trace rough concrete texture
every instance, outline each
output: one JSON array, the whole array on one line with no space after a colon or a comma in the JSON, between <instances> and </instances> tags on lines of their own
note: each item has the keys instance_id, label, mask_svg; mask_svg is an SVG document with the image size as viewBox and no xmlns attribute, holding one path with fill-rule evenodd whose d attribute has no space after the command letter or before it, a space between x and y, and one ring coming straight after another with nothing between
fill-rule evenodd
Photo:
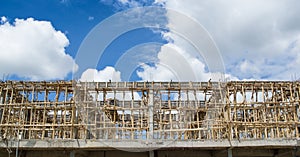
<instances>
[{"instance_id":1,"label":"rough concrete texture","mask_svg":"<svg viewBox=\"0 0 300 157\"><path fill-rule=\"evenodd\" d=\"M154 150L153 157L200 157L198 156L205 157L228 157L228 150L226 149L204 150L206 149L180 149L172 150ZM296 157L300 156L300 152L296 148L294 149L254 149L245 148L241 149L232 149L232 156L235 157ZM116 157L120 156L125 157L151 157L148 152L129 152L117 150L74 150L74 157ZM63 150L59 151L53 150L19 150L19 157L73 157L71 151ZM2 150L0 152L0 157L9 157L8 151ZM12 157L16 156L15 154L15 150L12 150L12 153L9 155Z\"/></svg>"},{"instance_id":2,"label":"rough concrete texture","mask_svg":"<svg viewBox=\"0 0 300 157\"><path fill-rule=\"evenodd\" d=\"M7 141L3 140L0 140L0 148L16 148L17 146L22 149L62 149L60 148L69 149L109 149L116 148L124 150L125 149L138 149L145 150L163 148L213 148L248 147L261 147L284 148L288 147L290 148L299 147L299 140L295 139L274 139L272 140L245 140L241 141L235 140L231 141L227 140L221 141L213 141L209 140L205 141L198 141L194 140L184 141L164 141L160 142L154 141L155 142L135 141L136 142L130 141L114 141L92 140L20 140L18 145L18 140L11 140Z\"/></svg>"}]
</instances>

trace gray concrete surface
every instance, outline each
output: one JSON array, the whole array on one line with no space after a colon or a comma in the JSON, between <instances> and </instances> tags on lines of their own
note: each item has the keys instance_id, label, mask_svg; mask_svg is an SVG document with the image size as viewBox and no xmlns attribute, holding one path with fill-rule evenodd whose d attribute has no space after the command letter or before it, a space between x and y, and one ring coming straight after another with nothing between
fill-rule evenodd
<instances>
[{"instance_id":1,"label":"gray concrete surface","mask_svg":"<svg viewBox=\"0 0 300 157\"><path fill-rule=\"evenodd\" d=\"M74 153L74 157L150 157L149 152L129 152L118 150L59 150L61 151L53 150L19 150L19 157L71 157ZM209 150L203 149L178 149L176 150L173 149L169 150L155 150L153 154L156 157L228 157L228 150L226 149ZM299 157L300 155L299 151L296 149L256 149L244 148L242 149L232 149L232 156L235 157ZM14 157L15 155L14 151L10 154L4 150L0 150L0 157Z\"/></svg>"},{"instance_id":2,"label":"gray concrete surface","mask_svg":"<svg viewBox=\"0 0 300 157\"><path fill-rule=\"evenodd\" d=\"M300 156L300 152L299 141L295 139L291 140L281 140L265 140L243 141L175 141L171 142L166 141L162 142L154 141L132 142L120 141L116 141L86 140L21 140L19 144L18 151L19 157L114 157L118 156L127 157L195 157L199 156L204 157L225 157L230 156L229 149L231 149L233 157L295 157ZM16 148L18 144L17 140L14 141L0 140L0 157L12 157L16 156ZM143 151L145 152L131 152L133 151ZM152 152L146 151L147 150L155 150ZM111 147L113 144L115 148ZM10 150L10 155L8 152Z\"/></svg>"},{"instance_id":3,"label":"gray concrete surface","mask_svg":"<svg viewBox=\"0 0 300 157\"><path fill-rule=\"evenodd\" d=\"M295 147L300 146L300 139L293 139L289 140L285 139L267 140L257 140L237 141L239 140L231 141L226 140L224 141L203 141L197 140L191 141L165 141L167 140L161 141L114 141L92 140L66 140L68 139L62 140L33 140L19 140L19 149L47 149L56 148L61 149L59 148L68 149L104 149L104 150L116 148L123 149L140 149L142 150L147 149L170 148L228 148L232 147L236 148L243 147L269 147L276 148ZM16 148L18 144L18 140L0 140L0 148L4 148L8 147L12 148Z\"/></svg>"}]
</instances>

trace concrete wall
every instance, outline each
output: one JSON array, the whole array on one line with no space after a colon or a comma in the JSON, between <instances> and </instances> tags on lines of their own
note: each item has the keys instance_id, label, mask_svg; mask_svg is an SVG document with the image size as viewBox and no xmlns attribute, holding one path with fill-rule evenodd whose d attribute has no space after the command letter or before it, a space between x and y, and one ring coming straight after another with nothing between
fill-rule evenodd
<instances>
[{"instance_id":1,"label":"concrete wall","mask_svg":"<svg viewBox=\"0 0 300 157\"><path fill-rule=\"evenodd\" d=\"M73 154L68 150L58 150L60 151L52 150L19 150L19 157L150 157L149 152L128 152L117 150L109 150L105 151L101 150L87 150L75 151L75 154ZM300 157L300 152L296 149L249 149L245 148L243 149L233 149L232 157ZM193 149L187 150L181 149L183 150L155 150L152 157L227 157L228 155L227 150L209 150ZM2 149L0 152L0 157L9 157L8 153L7 151ZM15 150L12 150L10 157L15 157Z\"/></svg>"}]
</instances>

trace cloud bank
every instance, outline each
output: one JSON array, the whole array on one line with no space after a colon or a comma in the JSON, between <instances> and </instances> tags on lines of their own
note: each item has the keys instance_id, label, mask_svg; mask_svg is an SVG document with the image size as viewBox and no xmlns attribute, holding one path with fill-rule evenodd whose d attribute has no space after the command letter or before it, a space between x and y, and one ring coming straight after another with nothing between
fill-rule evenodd
<instances>
[{"instance_id":1,"label":"cloud bank","mask_svg":"<svg viewBox=\"0 0 300 157\"><path fill-rule=\"evenodd\" d=\"M272 79L287 80L291 79L291 75L299 73L297 66L299 67L300 23L299 11L300 2L296 0L278 1L268 0L264 1L256 0L247 0L241 1L233 0L225 1L215 0L207 1L189 0L181 1L165 0L165 7L173 9L184 13L195 19L205 27L216 41L224 60L227 72L238 77L240 79ZM166 14L170 19L175 18L170 14Z\"/></svg>"},{"instance_id":2,"label":"cloud bank","mask_svg":"<svg viewBox=\"0 0 300 157\"><path fill-rule=\"evenodd\" d=\"M246 0L242 1L232 0L225 1L217 0L206 1L192 0L176 1L178 0L157 0L151 2L154 4L159 4L166 8L180 12L195 20L203 26L211 35L219 49L224 61L226 70L225 76L232 80L290 80L291 76L300 75L298 68L300 65L300 15L300 9L300 1L294 0L281 1L267 0L263 1L259 0ZM163 81L176 80L205 81L209 79L213 74L209 72L205 58L196 55L198 50L194 49L192 44L179 37L171 30L168 32L162 32L162 37L169 42L162 46L157 56L158 62L151 65L143 64L141 70L137 71L137 75L143 80L159 80ZM174 25L173 21L179 20L174 15L168 12L166 14L169 26ZM128 5L132 7L139 6L138 1L119 0L121 4ZM193 72L192 73L185 71L187 69ZM182 23L183 28L187 23ZM202 36L197 36L200 41ZM192 29L187 31L193 31Z\"/></svg>"},{"instance_id":3,"label":"cloud bank","mask_svg":"<svg viewBox=\"0 0 300 157\"><path fill-rule=\"evenodd\" d=\"M12 76L13 75L22 78L33 80L41 80L64 79L67 75L78 67L72 57L65 52L65 47L69 46L69 41L65 35L61 32L56 30L55 29L50 22L34 20L33 18L23 19L15 19L14 23L12 24L7 21L6 17L2 17L0 27L0 76L8 75Z\"/></svg>"}]
</instances>

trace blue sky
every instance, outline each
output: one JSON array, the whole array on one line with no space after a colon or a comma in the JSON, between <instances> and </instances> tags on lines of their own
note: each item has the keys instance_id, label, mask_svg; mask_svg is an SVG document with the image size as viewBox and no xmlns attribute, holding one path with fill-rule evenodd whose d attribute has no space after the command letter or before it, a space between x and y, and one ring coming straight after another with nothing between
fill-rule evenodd
<instances>
[{"instance_id":1,"label":"blue sky","mask_svg":"<svg viewBox=\"0 0 300 157\"><path fill-rule=\"evenodd\" d=\"M26 1L13 0L9 1L2 1L0 7L0 15L6 17L8 22L12 24L17 19L23 19L32 18L38 21L49 21L55 29L65 34L71 44L65 47L65 52L75 58L79 47L85 37L94 26L114 14L131 8L133 7L128 4L123 3L116 0L112 1L107 0L103 1L95 0L88 1L74 0L48 0L42 1L34 0ZM159 33L155 33L148 29L137 29L123 34L113 41L106 50L101 60L99 61L97 69L102 69L106 66L113 66L117 60L122 54L124 52L135 45L146 42L164 42ZM154 1L138 1L139 6L150 6ZM6 75L10 75L9 79L31 79L24 77L20 77L10 73ZM70 74L64 79L72 79L72 75Z\"/></svg>"},{"instance_id":2,"label":"blue sky","mask_svg":"<svg viewBox=\"0 0 300 157\"><path fill-rule=\"evenodd\" d=\"M42 1L34 0L25 1L15 0L8 1L1 1L0 12L2 16L6 16L11 22L16 18L25 19L29 17L32 17L37 20L50 21L55 28L65 33L69 39L71 43L67 48L67 52L69 52L74 57L81 42L86 35L95 25L101 21L114 13L114 8L110 6L102 4L97 1L88 1L88 3L81 1L71 1L49 0ZM89 20L89 17L93 17L93 20Z\"/></svg>"},{"instance_id":3,"label":"blue sky","mask_svg":"<svg viewBox=\"0 0 300 157\"><path fill-rule=\"evenodd\" d=\"M0 15L7 17L9 21L13 22L17 18L22 19L26 19L30 17L34 18L35 20L46 21L50 21L54 28L61 31L66 34L67 37L70 41L70 45L66 47L66 52L73 57L75 57L80 44L85 37L92 28L103 20L117 12L125 10L129 8L129 6L120 4L120 2L92 0L88 1L76 0L47 0L43 1L35 0L24 1L16 0L12 0L8 1L2 1L0 7ZM121 48L126 47L126 45L131 44L134 40L128 40L125 45L120 42L115 41L119 46L121 43ZM107 50L114 52L119 49L111 47ZM144 32L146 39L149 39L149 32ZM145 38L135 39L138 40L145 40ZM150 36L150 40L156 37ZM135 38L140 37L133 34Z\"/></svg>"},{"instance_id":4,"label":"blue sky","mask_svg":"<svg viewBox=\"0 0 300 157\"><path fill-rule=\"evenodd\" d=\"M117 81L129 81L123 76L134 69L125 69L136 67L129 80L163 80L204 81L210 79L217 72L224 72L227 80L286 80L297 79L300 73L297 67L300 66L300 26L299 11L300 4L297 0L275 1L244 0L243 2L231 0L225 2L220 0L205 1L193 0L180 1L170 0L92 0L88 1L76 0L46 0L42 1L34 0L22 1L18 0L0 1L0 15L1 19L0 28L0 74L2 78L11 79L40 80L72 79L72 72L81 68L76 56L80 46L91 30L112 16L141 7L155 6L164 9L165 13L159 13L155 8L152 13L154 18L145 20L156 20L156 17L163 17L165 24L158 29L143 28L129 31L120 35L110 43L99 60L97 66L87 69L74 79L104 81L112 80ZM129 66L128 61L123 60L116 68L117 61L127 54L131 54L132 63L138 64ZM223 67L224 71L218 71L214 70L216 64ZM98 39L100 43L106 36L100 34ZM146 17L145 13L138 12L133 17L139 15ZM190 27L193 23L197 24L198 30ZM156 45L152 43L160 43L161 45ZM113 26L119 23L112 23Z\"/></svg>"}]
</instances>

